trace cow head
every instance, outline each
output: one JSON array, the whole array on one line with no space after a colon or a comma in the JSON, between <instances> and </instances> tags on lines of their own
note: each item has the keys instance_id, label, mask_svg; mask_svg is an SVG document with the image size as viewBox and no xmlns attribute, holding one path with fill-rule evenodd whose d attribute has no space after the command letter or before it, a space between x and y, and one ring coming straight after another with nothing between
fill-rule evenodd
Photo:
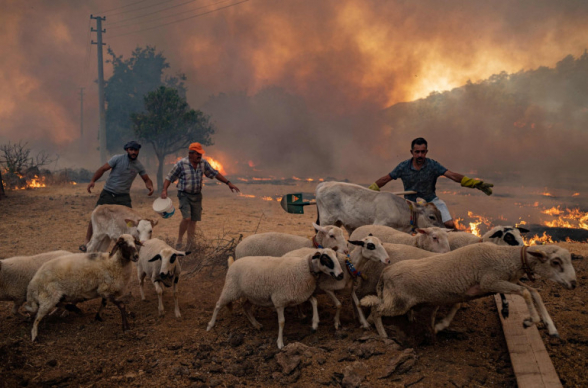
<instances>
[{"instance_id":1,"label":"cow head","mask_svg":"<svg viewBox=\"0 0 588 388\"><path fill-rule=\"evenodd\" d=\"M416 214L417 220L417 225L422 228L429 227L444 227L442 220L441 213L433 203L427 203L421 199L421 201L417 200L417 202L413 203L413 207Z\"/></svg>"}]
</instances>

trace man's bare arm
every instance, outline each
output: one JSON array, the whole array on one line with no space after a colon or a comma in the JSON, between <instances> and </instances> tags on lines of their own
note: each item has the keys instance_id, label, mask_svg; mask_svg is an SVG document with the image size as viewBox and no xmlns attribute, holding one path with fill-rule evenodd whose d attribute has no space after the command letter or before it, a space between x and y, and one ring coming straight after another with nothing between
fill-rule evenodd
<instances>
[{"instance_id":1,"label":"man's bare arm","mask_svg":"<svg viewBox=\"0 0 588 388\"><path fill-rule=\"evenodd\" d=\"M145 183L146 188L149 190L148 196L150 196L153 194L154 190L153 183L147 174L143 174L145 175L141 175L141 177Z\"/></svg>"},{"instance_id":2,"label":"man's bare arm","mask_svg":"<svg viewBox=\"0 0 588 388\"><path fill-rule=\"evenodd\" d=\"M461 183L462 179L463 179L464 175L454 172L447 170L443 175L448 178L458 183Z\"/></svg>"},{"instance_id":3,"label":"man's bare arm","mask_svg":"<svg viewBox=\"0 0 588 388\"><path fill-rule=\"evenodd\" d=\"M104 173L112 168L108 163L106 163L98 169L95 173L87 187L87 191L91 194L91 190L94 186L96 181L101 178Z\"/></svg>"},{"instance_id":4,"label":"man's bare arm","mask_svg":"<svg viewBox=\"0 0 588 388\"><path fill-rule=\"evenodd\" d=\"M380 188L382 187L392 180L392 179L389 174L386 174L386 175L380 178L375 182Z\"/></svg>"}]
</instances>

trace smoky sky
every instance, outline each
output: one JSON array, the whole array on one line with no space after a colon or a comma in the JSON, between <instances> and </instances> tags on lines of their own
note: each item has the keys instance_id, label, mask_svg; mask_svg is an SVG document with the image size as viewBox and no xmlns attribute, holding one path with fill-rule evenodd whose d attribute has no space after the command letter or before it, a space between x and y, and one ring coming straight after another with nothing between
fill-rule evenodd
<instances>
[{"instance_id":1,"label":"smoky sky","mask_svg":"<svg viewBox=\"0 0 588 388\"><path fill-rule=\"evenodd\" d=\"M587 160L579 144L587 139L575 129L559 127L558 132L542 128L527 132L531 145L502 131L497 137L491 118L479 113L485 106L471 104L463 115L448 115L443 123L419 123L412 114L410 124L390 120L389 107L427 97L433 91L441 92L465 85L467 81L478 82L500 72L515 73L544 66L552 68L567 55L580 56L586 47L588 3L579 1L392 1L360 0L282 1L254 0L182 21L177 21L233 3L199 0L180 6L182 1L157 2L148 0L129 6L134 1L1 1L0 19L0 86L0 142L26 140L35 148L61 153L60 166L76 165L91 168L98 164L96 58L95 33L90 33L90 14L106 16L104 40L116 53L127 58L137 46L153 45L168 58L170 75L180 71L187 75L188 103L210 115L218 128L208 154L218 157L229 174L317 177L332 176L370 182L390 171L395 164L409 157L410 139L422 135L430 136L431 156L456 171L494 174L495 170L518 170L519 177L543 168L556 175L559 171L548 161L568 169ZM84 87L84 136L81 140L79 88ZM530 102L529 106L545 111L547 105ZM111 75L111 64L105 63L105 78ZM558 99L552 96L547 100L558 109ZM569 114L582 116L580 107ZM162 28L148 29L166 23Z\"/></svg>"}]
</instances>

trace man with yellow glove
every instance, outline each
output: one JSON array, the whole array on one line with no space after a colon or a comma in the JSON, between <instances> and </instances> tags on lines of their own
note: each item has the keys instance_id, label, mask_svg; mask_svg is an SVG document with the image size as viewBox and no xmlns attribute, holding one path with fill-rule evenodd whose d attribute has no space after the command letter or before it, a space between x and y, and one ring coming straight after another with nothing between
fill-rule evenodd
<instances>
[{"instance_id":1,"label":"man with yellow glove","mask_svg":"<svg viewBox=\"0 0 588 388\"><path fill-rule=\"evenodd\" d=\"M386 184L392 180L400 178L403 182L405 191L416 191L416 194L405 195L405 198L415 202L417 198L421 198L428 202L434 203L441 213L442 220L447 228L455 228L454 222L445 202L437 197L435 191L436 182L438 177L442 175L456 182L461 183L461 186L466 187L479 189L487 195L491 195L493 184L467 177L461 174L453 172L444 167L433 159L425 158L428 151L426 139L422 138L412 140L411 149L412 158L400 163L393 171L379 179L367 188L378 191Z\"/></svg>"}]
</instances>

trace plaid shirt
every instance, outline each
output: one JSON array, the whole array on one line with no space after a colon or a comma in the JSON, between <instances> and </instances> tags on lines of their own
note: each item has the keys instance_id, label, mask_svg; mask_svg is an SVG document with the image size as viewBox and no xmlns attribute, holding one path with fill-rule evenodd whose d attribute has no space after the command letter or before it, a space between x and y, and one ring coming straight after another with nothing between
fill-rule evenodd
<instances>
[{"instance_id":1,"label":"plaid shirt","mask_svg":"<svg viewBox=\"0 0 588 388\"><path fill-rule=\"evenodd\" d=\"M216 177L219 172L213 168L211 166L206 160L202 159L196 168L193 167L189 161L187 156L176 163L172 169L165 178L171 182L179 179L177 186L178 190L193 194L200 193L202 189L203 174L212 179Z\"/></svg>"}]
</instances>

